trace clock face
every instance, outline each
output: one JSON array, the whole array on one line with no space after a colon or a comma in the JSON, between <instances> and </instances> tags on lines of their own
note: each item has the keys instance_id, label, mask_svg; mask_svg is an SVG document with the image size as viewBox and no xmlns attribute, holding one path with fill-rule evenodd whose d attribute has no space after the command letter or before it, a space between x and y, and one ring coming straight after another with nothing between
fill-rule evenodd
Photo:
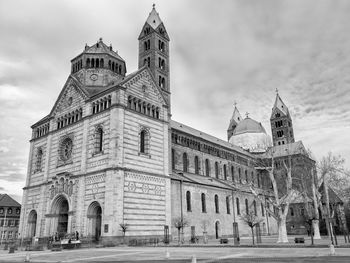
<instances>
[{"instance_id":1,"label":"clock face","mask_svg":"<svg viewBox=\"0 0 350 263\"><path fill-rule=\"evenodd\" d=\"M99 77L95 74L92 74L90 77L91 80L96 81L98 78Z\"/></svg>"}]
</instances>

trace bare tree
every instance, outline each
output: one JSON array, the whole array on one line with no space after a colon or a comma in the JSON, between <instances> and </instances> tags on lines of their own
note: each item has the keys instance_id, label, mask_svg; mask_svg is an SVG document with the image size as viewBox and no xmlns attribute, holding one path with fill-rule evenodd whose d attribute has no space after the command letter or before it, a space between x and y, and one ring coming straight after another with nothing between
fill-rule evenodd
<instances>
[{"instance_id":1,"label":"bare tree","mask_svg":"<svg viewBox=\"0 0 350 263\"><path fill-rule=\"evenodd\" d=\"M125 242L125 234L128 228L128 225L126 223L122 223L120 224L119 224L123 234L123 245Z\"/></svg>"},{"instance_id":2,"label":"bare tree","mask_svg":"<svg viewBox=\"0 0 350 263\"><path fill-rule=\"evenodd\" d=\"M286 227L286 220L288 213L290 203L293 196L292 193L292 163L291 156L287 151L286 158L281 158L280 163L283 169L276 169L276 165L274 148L270 148L268 158L265 158L258 160L256 169L262 171L267 171L272 185L273 193L274 198L266 198L267 203L273 207L276 212L269 209L269 207L266 208L268 212L272 217L276 219L278 226L278 243L287 243L288 239ZM252 185L251 188L252 193L262 202L264 203L265 201L262 195L259 195Z\"/></svg>"},{"instance_id":3,"label":"bare tree","mask_svg":"<svg viewBox=\"0 0 350 263\"><path fill-rule=\"evenodd\" d=\"M173 219L173 223L174 227L178 230L178 242L180 245L180 239L182 244L183 239L182 241L183 236L181 239L181 229L186 228L184 227L189 226L189 221L184 217L177 217Z\"/></svg>"},{"instance_id":4,"label":"bare tree","mask_svg":"<svg viewBox=\"0 0 350 263\"><path fill-rule=\"evenodd\" d=\"M260 218L254 213L256 212L251 211L248 213L244 213L241 217L244 222L251 228L252 238L252 244L255 245L254 231L254 227L258 225L259 223L263 221L264 220Z\"/></svg>"}]
</instances>

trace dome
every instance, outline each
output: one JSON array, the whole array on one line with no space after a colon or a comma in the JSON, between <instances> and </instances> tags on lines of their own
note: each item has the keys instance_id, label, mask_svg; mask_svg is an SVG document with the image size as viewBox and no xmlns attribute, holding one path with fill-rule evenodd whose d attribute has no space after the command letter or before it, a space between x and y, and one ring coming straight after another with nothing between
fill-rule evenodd
<instances>
[{"instance_id":1,"label":"dome","mask_svg":"<svg viewBox=\"0 0 350 263\"><path fill-rule=\"evenodd\" d=\"M267 134L262 124L252 119L247 117L239 123L234 131L232 136L229 141L229 142L246 150L257 153L261 152L265 152L268 147L271 146L271 139Z\"/></svg>"}]
</instances>

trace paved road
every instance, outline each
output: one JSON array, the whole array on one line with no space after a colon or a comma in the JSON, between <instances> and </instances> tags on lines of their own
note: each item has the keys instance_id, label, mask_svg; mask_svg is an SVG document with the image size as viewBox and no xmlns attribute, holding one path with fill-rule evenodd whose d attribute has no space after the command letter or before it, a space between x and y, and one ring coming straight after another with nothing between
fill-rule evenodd
<instances>
[{"instance_id":1,"label":"paved road","mask_svg":"<svg viewBox=\"0 0 350 263\"><path fill-rule=\"evenodd\" d=\"M30 262L41 262L54 263L59 262L63 263L100 262L169 262L173 263L178 262L190 262L194 255L198 263L220 262L303 262L350 262L350 248L340 248L336 249L336 256L329 257L329 248L257 248L203 247L171 247L167 249L164 247L115 247L113 248L99 248L72 250L66 250L58 252L45 251L35 252L30 252ZM0 251L0 262L23 262L27 253L24 251L18 251L14 254L10 254L6 251ZM169 260L165 257L169 251Z\"/></svg>"}]
</instances>

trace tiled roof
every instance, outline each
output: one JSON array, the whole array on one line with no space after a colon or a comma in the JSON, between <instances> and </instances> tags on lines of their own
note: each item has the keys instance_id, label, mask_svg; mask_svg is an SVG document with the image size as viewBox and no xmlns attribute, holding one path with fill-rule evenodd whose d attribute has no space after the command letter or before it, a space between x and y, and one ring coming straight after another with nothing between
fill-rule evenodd
<instances>
[{"instance_id":1,"label":"tiled roof","mask_svg":"<svg viewBox=\"0 0 350 263\"><path fill-rule=\"evenodd\" d=\"M273 156L276 157L282 157L292 155L302 154L303 155L307 155L307 152L302 142L301 141L297 141L297 142L281 145L274 146L269 148L266 153L259 155L259 157L266 158L271 158L273 152Z\"/></svg>"},{"instance_id":2,"label":"tiled roof","mask_svg":"<svg viewBox=\"0 0 350 263\"><path fill-rule=\"evenodd\" d=\"M241 148L230 143L213 136L200 131L181 123L171 120L170 124L172 129L175 129L194 136L205 140L224 147L241 153L247 156L252 157L252 155L246 151Z\"/></svg>"},{"instance_id":3,"label":"tiled roof","mask_svg":"<svg viewBox=\"0 0 350 263\"><path fill-rule=\"evenodd\" d=\"M1 194L0 197L0 206L5 207L19 207L21 206L18 202L8 195L6 194Z\"/></svg>"},{"instance_id":4,"label":"tiled roof","mask_svg":"<svg viewBox=\"0 0 350 263\"><path fill-rule=\"evenodd\" d=\"M105 53L117 58L123 61L125 60L121 58L117 52L113 51L111 47L107 46L102 40L102 38L100 38L100 39L97 43L92 46L91 47L87 46L83 53L90 53L94 54L99 53Z\"/></svg>"}]
</instances>

